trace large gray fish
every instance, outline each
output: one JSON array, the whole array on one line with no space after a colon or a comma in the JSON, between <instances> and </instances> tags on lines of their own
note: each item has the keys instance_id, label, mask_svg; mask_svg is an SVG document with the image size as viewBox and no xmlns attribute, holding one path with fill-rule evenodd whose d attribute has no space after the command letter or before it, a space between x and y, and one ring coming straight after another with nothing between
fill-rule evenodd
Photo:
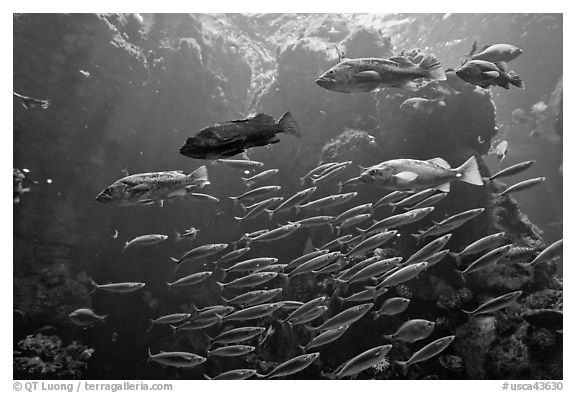
<instances>
[{"instance_id":1,"label":"large gray fish","mask_svg":"<svg viewBox=\"0 0 576 393\"><path fill-rule=\"evenodd\" d=\"M481 213L486 209L482 208L476 208L478 209L473 209L453 215L438 223L435 222L433 226L425 230L421 230L418 234L411 234L416 239L418 244L425 238L433 236L439 236L453 231L461 226Z\"/></svg>"},{"instance_id":2,"label":"large gray fish","mask_svg":"<svg viewBox=\"0 0 576 393\"><path fill-rule=\"evenodd\" d=\"M335 378L341 378L354 375L359 373L383 361L393 346L389 344L369 349L347 361L336 370L340 370L335 373Z\"/></svg>"},{"instance_id":3,"label":"large gray fish","mask_svg":"<svg viewBox=\"0 0 576 393\"><path fill-rule=\"evenodd\" d=\"M465 275L482 270L495 264L503 258L505 257L508 252L513 246L510 244L504 246L499 247L489 252L477 259L473 262L464 270L455 270L461 277L464 282L465 279Z\"/></svg>"},{"instance_id":4,"label":"large gray fish","mask_svg":"<svg viewBox=\"0 0 576 393\"><path fill-rule=\"evenodd\" d=\"M191 186L197 188L202 188L206 185L210 184L206 167L202 165L189 175L185 175L180 171L159 172L136 174L121 178L105 189L96 197L96 200L103 203L114 204L121 206L131 206L151 204L157 202L162 203L163 200L179 197L184 197L188 195Z\"/></svg>"},{"instance_id":5,"label":"large gray fish","mask_svg":"<svg viewBox=\"0 0 576 393\"><path fill-rule=\"evenodd\" d=\"M304 352L312 348L319 347L327 344L336 340L342 336L348 329L350 325L344 325L337 328L325 331L312 339L309 343L304 346L298 346Z\"/></svg>"},{"instance_id":6,"label":"large gray fish","mask_svg":"<svg viewBox=\"0 0 576 393\"><path fill-rule=\"evenodd\" d=\"M274 303L267 303L254 306L243 309L232 313L221 318L226 321L233 320L244 321L253 319L257 319L271 314L283 306L283 302L278 302Z\"/></svg>"},{"instance_id":7,"label":"large gray fish","mask_svg":"<svg viewBox=\"0 0 576 393\"><path fill-rule=\"evenodd\" d=\"M68 316L72 323L77 326L84 327L88 327L98 322L103 322L107 319L107 315L100 316L94 313L91 309L82 308L71 312Z\"/></svg>"},{"instance_id":8,"label":"large gray fish","mask_svg":"<svg viewBox=\"0 0 576 393\"><path fill-rule=\"evenodd\" d=\"M277 123L272 116L262 113L250 118L219 123L205 128L193 136L188 138L184 146L180 147L180 153L189 157L201 159L216 159L230 157L245 152L248 148L273 144L279 142L278 133L285 133L300 137L300 130L295 120L290 113L286 112Z\"/></svg>"},{"instance_id":9,"label":"large gray fish","mask_svg":"<svg viewBox=\"0 0 576 393\"><path fill-rule=\"evenodd\" d=\"M460 167L452 169L448 162L441 158L434 158L426 161L410 159L398 159L386 161L370 167L365 168L360 177L363 182L371 184L376 184L383 188L394 190L405 190L418 191L430 188L434 188L443 192L450 192L450 182L456 180L479 186L483 184L476 159L473 155L463 164Z\"/></svg>"},{"instance_id":10,"label":"large gray fish","mask_svg":"<svg viewBox=\"0 0 576 393\"><path fill-rule=\"evenodd\" d=\"M495 44L490 46L486 46L480 50L482 51L472 55L472 60L481 60L494 63L504 62L507 63L513 60L521 55L523 51L515 46L510 44Z\"/></svg>"},{"instance_id":11,"label":"large gray fish","mask_svg":"<svg viewBox=\"0 0 576 393\"><path fill-rule=\"evenodd\" d=\"M517 74L513 71L506 72L502 65L503 64L496 64L482 60L472 60L467 62L455 71L457 76L467 83L473 84L485 89L489 88L491 86L499 86L508 89L510 84L524 90L524 83Z\"/></svg>"},{"instance_id":12,"label":"large gray fish","mask_svg":"<svg viewBox=\"0 0 576 393\"><path fill-rule=\"evenodd\" d=\"M257 374L257 370L253 369L237 369L224 372L214 377L210 377L206 374L203 374L206 380L245 380Z\"/></svg>"},{"instance_id":13,"label":"large gray fish","mask_svg":"<svg viewBox=\"0 0 576 393\"><path fill-rule=\"evenodd\" d=\"M165 366L171 366L181 368L188 368L193 367L205 362L206 358L192 353L184 352L161 352L153 355L148 348L148 361L153 361L161 364Z\"/></svg>"},{"instance_id":14,"label":"large gray fish","mask_svg":"<svg viewBox=\"0 0 576 393\"><path fill-rule=\"evenodd\" d=\"M419 64L415 64L406 57L398 56L387 59L375 58L367 58L345 59L324 73L316 80L316 84L326 89L342 93L368 92L382 88L396 88L415 89L415 79L446 80L446 76L440 64L434 55L427 55Z\"/></svg>"},{"instance_id":15,"label":"large gray fish","mask_svg":"<svg viewBox=\"0 0 576 393\"><path fill-rule=\"evenodd\" d=\"M471 311L461 310L466 313L471 317L480 314L485 314L493 312L501 309L507 307L522 295L522 290L507 293L496 298L490 300L478 306L475 310Z\"/></svg>"},{"instance_id":16,"label":"large gray fish","mask_svg":"<svg viewBox=\"0 0 576 393\"><path fill-rule=\"evenodd\" d=\"M410 343L424 339L428 337L433 331L435 326L435 322L430 321L422 319L412 319L402 324L394 334L390 335L384 335L383 337L389 340L395 340L404 341Z\"/></svg>"},{"instance_id":17,"label":"large gray fish","mask_svg":"<svg viewBox=\"0 0 576 393\"><path fill-rule=\"evenodd\" d=\"M351 307L343 311L332 317L319 326L317 327L308 327L309 330L314 331L321 331L333 329L337 328L344 325L350 325L358 320L368 313L375 303L367 303Z\"/></svg>"},{"instance_id":18,"label":"large gray fish","mask_svg":"<svg viewBox=\"0 0 576 393\"><path fill-rule=\"evenodd\" d=\"M272 370L268 374L264 375L257 374L257 377L269 379L282 377L294 374L308 367L318 358L320 354L318 351L314 353L301 355L291 359L279 365Z\"/></svg>"},{"instance_id":19,"label":"large gray fish","mask_svg":"<svg viewBox=\"0 0 576 393\"><path fill-rule=\"evenodd\" d=\"M478 253L486 250L491 249L495 246L501 243L507 236L505 232L501 232L493 234L481 238L467 246L467 247L458 253L451 253L447 254L455 258L458 265L460 265L462 257L472 254Z\"/></svg>"},{"instance_id":20,"label":"large gray fish","mask_svg":"<svg viewBox=\"0 0 576 393\"><path fill-rule=\"evenodd\" d=\"M544 177L538 177L540 178L535 178L522 181L511 186L501 193L497 195L501 197L510 193L517 192L530 188L531 188L545 181L547 179Z\"/></svg>"},{"instance_id":21,"label":"large gray fish","mask_svg":"<svg viewBox=\"0 0 576 393\"><path fill-rule=\"evenodd\" d=\"M307 201L316 190L316 187L312 187L300 191L291 197L282 202L279 206L272 210L266 210L270 219L272 219L273 215L278 212L289 210L295 208L297 214L299 213L301 204Z\"/></svg>"},{"instance_id":22,"label":"large gray fish","mask_svg":"<svg viewBox=\"0 0 576 393\"><path fill-rule=\"evenodd\" d=\"M396 364L401 365L404 375L406 375L409 366L415 363L421 362L429 359L439 354L440 353L451 344L455 337L456 336L447 336L436 340L428 344L424 347L415 353L406 361L396 361Z\"/></svg>"}]
</instances>

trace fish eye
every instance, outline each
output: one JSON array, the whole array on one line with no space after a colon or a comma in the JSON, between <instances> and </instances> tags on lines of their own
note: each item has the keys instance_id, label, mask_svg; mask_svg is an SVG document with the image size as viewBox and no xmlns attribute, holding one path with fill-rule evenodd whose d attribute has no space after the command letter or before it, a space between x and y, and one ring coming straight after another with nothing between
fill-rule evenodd
<instances>
[{"instance_id":1,"label":"fish eye","mask_svg":"<svg viewBox=\"0 0 576 393\"><path fill-rule=\"evenodd\" d=\"M371 169L369 172L369 173L371 176L375 176L377 174L377 170L375 169Z\"/></svg>"}]
</instances>

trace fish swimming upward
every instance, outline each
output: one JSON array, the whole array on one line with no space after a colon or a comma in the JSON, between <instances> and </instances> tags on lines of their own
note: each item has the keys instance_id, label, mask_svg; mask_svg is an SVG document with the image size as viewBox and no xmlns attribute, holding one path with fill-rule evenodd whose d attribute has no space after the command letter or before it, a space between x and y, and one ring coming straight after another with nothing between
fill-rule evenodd
<instances>
[{"instance_id":1,"label":"fish swimming upward","mask_svg":"<svg viewBox=\"0 0 576 393\"><path fill-rule=\"evenodd\" d=\"M245 152L248 148L278 143L280 140L276 134L285 133L300 137L301 135L299 127L292 115L287 111L277 123L272 116L262 113L246 119L230 121L213 125L203 129L195 135L188 138L184 146L180 147L180 153L186 156L199 159L219 159L233 156Z\"/></svg>"},{"instance_id":2,"label":"fish swimming upward","mask_svg":"<svg viewBox=\"0 0 576 393\"><path fill-rule=\"evenodd\" d=\"M202 188L206 185L210 184L208 177L206 166L201 166L187 176L180 171L159 172L136 174L125 177L118 180L102 191L96 198L97 201L104 203L122 206L132 206L152 204L156 202L160 203L164 200L173 198L186 196L191 188Z\"/></svg>"},{"instance_id":3,"label":"fish swimming upward","mask_svg":"<svg viewBox=\"0 0 576 393\"><path fill-rule=\"evenodd\" d=\"M445 192L450 192L450 181L457 180L479 186L483 185L476 159L473 155L463 164L460 167L452 169L448 163L442 158L436 158L425 161L409 159L399 159L386 161L381 163L364 169L360 177L361 181L365 183L374 183L383 188L394 190L410 190L414 191L432 188Z\"/></svg>"}]
</instances>

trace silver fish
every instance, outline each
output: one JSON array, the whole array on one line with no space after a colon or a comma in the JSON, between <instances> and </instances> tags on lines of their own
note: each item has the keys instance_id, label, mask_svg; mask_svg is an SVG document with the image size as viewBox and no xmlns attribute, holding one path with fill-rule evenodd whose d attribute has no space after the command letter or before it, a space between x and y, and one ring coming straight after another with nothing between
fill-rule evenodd
<instances>
[{"instance_id":1,"label":"silver fish","mask_svg":"<svg viewBox=\"0 0 576 393\"><path fill-rule=\"evenodd\" d=\"M419 262L421 263L412 264L404 267L396 271L385 277L383 281L377 286L378 289L395 286L402 283L410 280L416 277L424 270L428 267L428 262Z\"/></svg>"},{"instance_id":2,"label":"silver fish","mask_svg":"<svg viewBox=\"0 0 576 393\"><path fill-rule=\"evenodd\" d=\"M488 235L477 240L469 245L458 253L448 253L456 259L456 263L460 265L462 257L469 255L478 253L492 248L502 242L507 236L505 232L501 232L489 235Z\"/></svg>"},{"instance_id":3,"label":"silver fish","mask_svg":"<svg viewBox=\"0 0 576 393\"><path fill-rule=\"evenodd\" d=\"M119 283L103 284L99 285L92 281L92 284L96 287L89 293L92 293L99 289L110 292L122 293L126 293L133 292L145 286L146 284L142 282L127 282Z\"/></svg>"},{"instance_id":4,"label":"silver fish","mask_svg":"<svg viewBox=\"0 0 576 393\"><path fill-rule=\"evenodd\" d=\"M246 200L251 201L256 200L274 193L280 190L282 186L264 186L246 192L238 196L234 197L230 197L236 204L242 201Z\"/></svg>"},{"instance_id":5,"label":"silver fish","mask_svg":"<svg viewBox=\"0 0 576 393\"><path fill-rule=\"evenodd\" d=\"M123 250L123 253L128 247L138 246L142 246L153 245L163 241L169 237L167 235L159 234L148 234L150 235L145 235L137 237L125 243Z\"/></svg>"},{"instance_id":6,"label":"silver fish","mask_svg":"<svg viewBox=\"0 0 576 393\"><path fill-rule=\"evenodd\" d=\"M412 319L402 324L394 334L390 335L384 335L384 338L391 340L395 340L404 341L410 343L424 339L428 337L433 331L435 326L435 322L430 321L422 319Z\"/></svg>"},{"instance_id":7,"label":"silver fish","mask_svg":"<svg viewBox=\"0 0 576 393\"><path fill-rule=\"evenodd\" d=\"M509 244L504 246L499 247L489 252L477 259L473 262L464 270L454 270L459 274L464 281L465 275L482 270L495 264L503 258L505 257L508 252L513 246Z\"/></svg>"},{"instance_id":8,"label":"silver fish","mask_svg":"<svg viewBox=\"0 0 576 393\"><path fill-rule=\"evenodd\" d=\"M311 217L292 222L293 221L288 221L288 223L295 223L300 224L301 229L312 227L327 225L332 226L333 222L335 218L334 216L315 216Z\"/></svg>"},{"instance_id":9,"label":"silver fish","mask_svg":"<svg viewBox=\"0 0 576 393\"><path fill-rule=\"evenodd\" d=\"M300 206L300 208L305 209L312 209L316 210L321 209L325 209L331 207L340 205L345 203L357 196L357 192L350 192L352 193L338 194L329 196L312 201Z\"/></svg>"},{"instance_id":10,"label":"silver fish","mask_svg":"<svg viewBox=\"0 0 576 393\"><path fill-rule=\"evenodd\" d=\"M420 221L434 211L434 207L429 207L421 209L414 210L391 216L375 223L367 229L358 228L358 230L364 237L374 233L381 232L390 228L397 228L401 226L408 225Z\"/></svg>"},{"instance_id":11,"label":"silver fish","mask_svg":"<svg viewBox=\"0 0 576 393\"><path fill-rule=\"evenodd\" d=\"M438 193L427 198L413 206L408 209L408 210L412 210L424 208L433 206L448 196L448 193Z\"/></svg>"},{"instance_id":12,"label":"silver fish","mask_svg":"<svg viewBox=\"0 0 576 393\"><path fill-rule=\"evenodd\" d=\"M217 159L216 162L219 163L224 164L231 167L235 169L244 170L248 170L264 166L264 163L256 161L240 159Z\"/></svg>"},{"instance_id":13,"label":"silver fish","mask_svg":"<svg viewBox=\"0 0 576 393\"><path fill-rule=\"evenodd\" d=\"M411 206L427 198L436 192L436 188L429 188L421 191L417 193L407 197L397 202L388 204L392 207L392 212L394 212L396 208L400 207Z\"/></svg>"},{"instance_id":14,"label":"silver fish","mask_svg":"<svg viewBox=\"0 0 576 393\"><path fill-rule=\"evenodd\" d=\"M415 353L406 361L396 361L396 364L401 365L404 375L406 375L409 366L412 364L424 361L429 359L439 354L440 353L451 344L455 337L456 336L448 336L438 339L427 345Z\"/></svg>"},{"instance_id":15,"label":"silver fish","mask_svg":"<svg viewBox=\"0 0 576 393\"><path fill-rule=\"evenodd\" d=\"M522 295L522 290L507 293L496 298L490 300L478 306L475 310L471 311L461 310L466 313L471 317L480 314L485 314L493 312L501 309L507 307Z\"/></svg>"},{"instance_id":16,"label":"silver fish","mask_svg":"<svg viewBox=\"0 0 576 393\"><path fill-rule=\"evenodd\" d=\"M348 258L362 255L382 245L392 239L399 232L395 230L378 233L374 235L363 241L350 250L346 255Z\"/></svg>"},{"instance_id":17,"label":"silver fish","mask_svg":"<svg viewBox=\"0 0 576 393\"><path fill-rule=\"evenodd\" d=\"M173 286L188 286L197 284L205 280L212 275L212 271L201 271L203 272L198 272L179 279L171 283L167 283L170 289Z\"/></svg>"},{"instance_id":18,"label":"silver fish","mask_svg":"<svg viewBox=\"0 0 576 393\"><path fill-rule=\"evenodd\" d=\"M281 288L276 288L268 290L259 290L247 292L237 296L232 299L221 298L227 304L238 304L246 307L264 303L272 299L280 294L284 290Z\"/></svg>"},{"instance_id":19,"label":"silver fish","mask_svg":"<svg viewBox=\"0 0 576 393\"><path fill-rule=\"evenodd\" d=\"M359 215L366 214L373 214L374 210L371 202L366 204L360 205L350 209L342 213L335 218L334 223L336 225L341 223L348 219Z\"/></svg>"},{"instance_id":20,"label":"silver fish","mask_svg":"<svg viewBox=\"0 0 576 393\"><path fill-rule=\"evenodd\" d=\"M211 203L219 203L220 199L211 195L200 193L199 193L192 192L187 194L187 197L195 200L200 202Z\"/></svg>"},{"instance_id":21,"label":"silver fish","mask_svg":"<svg viewBox=\"0 0 576 393\"><path fill-rule=\"evenodd\" d=\"M304 190L299 191L294 195L281 203L278 207L272 210L269 209L265 211L268 213L269 219L272 219L273 215L278 212L289 210L295 208L297 214L299 213L301 204L307 201L316 190L316 187L312 187Z\"/></svg>"},{"instance_id":22,"label":"silver fish","mask_svg":"<svg viewBox=\"0 0 576 393\"><path fill-rule=\"evenodd\" d=\"M306 180L310 178L315 175L317 175L334 166L340 164L336 162L328 162L330 163L325 163L318 166L309 171L307 174L300 178L301 184L302 185L304 185Z\"/></svg>"},{"instance_id":23,"label":"silver fish","mask_svg":"<svg viewBox=\"0 0 576 393\"><path fill-rule=\"evenodd\" d=\"M492 181L497 178L515 175L522 172L532 166L535 162L535 160L531 160L516 164L501 170L488 178L491 182Z\"/></svg>"},{"instance_id":24,"label":"silver fish","mask_svg":"<svg viewBox=\"0 0 576 393\"><path fill-rule=\"evenodd\" d=\"M255 258L239 262L230 267L222 270L226 272L252 272L259 269L270 265L277 262L278 260L277 258L267 257L258 257L260 258Z\"/></svg>"},{"instance_id":25,"label":"silver fish","mask_svg":"<svg viewBox=\"0 0 576 393\"><path fill-rule=\"evenodd\" d=\"M256 347L245 345L230 345L228 346L221 347L211 350L207 350L207 357L215 356L230 357L241 356L254 351Z\"/></svg>"},{"instance_id":26,"label":"silver fish","mask_svg":"<svg viewBox=\"0 0 576 393\"><path fill-rule=\"evenodd\" d=\"M323 246L321 249L314 251L297 258L292 261L287 265L285 270L290 270L295 268L308 261L321 255L327 254L330 251L326 249L325 250Z\"/></svg>"},{"instance_id":27,"label":"silver fish","mask_svg":"<svg viewBox=\"0 0 576 393\"><path fill-rule=\"evenodd\" d=\"M263 241L266 242L280 239L288 236L298 229L300 228L301 224L297 223L289 223L272 230L270 230L258 236L251 239L250 241L253 242Z\"/></svg>"},{"instance_id":28,"label":"silver fish","mask_svg":"<svg viewBox=\"0 0 576 393\"><path fill-rule=\"evenodd\" d=\"M271 280L278 276L278 273L270 272L260 272L256 273L253 273L247 276L244 276L227 283L216 282L218 287L221 291L228 287L233 288L253 287L262 284Z\"/></svg>"},{"instance_id":29,"label":"silver fish","mask_svg":"<svg viewBox=\"0 0 576 393\"><path fill-rule=\"evenodd\" d=\"M316 307L326 302L327 298L326 296L320 296L305 303L298 308L283 320L280 322L285 323L296 318L305 314Z\"/></svg>"},{"instance_id":30,"label":"silver fish","mask_svg":"<svg viewBox=\"0 0 576 393\"><path fill-rule=\"evenodd\" d=\"M504 191L501 193L497 195L501 197L514 192L518 192L535 186L540 184L546 180L546 178L544 177L538 177L540 178L535 178L526 180L515 184L509 187Z\"/></svg>"},{"instance_id":31,"label":"silver fish","mask_svg":"<svg viewBox=\"0 0 576 393\"><path fill-rule=\"evenodd\" d=\"M280 170L276 169L269 169L264 171L254 175L254 176L247 178L241 177L242 180L248 188L250 188L255 185L264 181L275 175Z\"/></svg>"},{"instance_id":32,"label":"silver fish","mask_svg":"<svg viewBox=\"0 0 576 393\"><path fill-rule=\"evenodd\" d=\"M553 260L562 256L563 248L563 239L560 239L549 246L537 255L538 256L529 263L532 267L542 262L546 261Z\"/></svg>"},{"instance_id":33,"label":"silver fish","mask_svg":"<svg viewBox=\"0 0 576 393\"><path fill-rule=\"evenodd\" d=\"M276 367L266 375L256 375L259 377L268 379L277 378L294 374L310 366L320 355L319 351L314 353L301 355L291 359L281 364Z\"/></svg>"},{"instance_id":34,"label":"silver fish","mask_svg":"<svg viewBox=\"0 0 576 393\"><path fill-rule=\"evenodd\" d=\"M187 368L194 367L206 361L206 358L192 353L184 352L162 352L153 355L148 348L148 361L153 361L161 364L167 366L171 366L181 368Z\"/></svg>"},{"instance_id":35,"label":"silver fish","mask_svg":"<svg viewBox=\"0 0 576 393\"><path fill-rule=\"evenodd\" d=\"M373 206L375 210L378 207L388 205L392 203L396 202L404 198L409 195L413 194L413 191L394 191L379 199Z\"/></svg>"},{"instance_id":36,"label":"silver fish","mask_svg":"<svg viewBox=\"0 0 576 393\"><path fill-rule=\"evenodd\" d=\"M162 316L156 319L150 319L151 325L147 331L151 330L154 325L159 324L173 324L182 322L187 320L191 318L192 315L189 313L177 313L175 314L171 314Z\"/></svg>"},{"instance_id":37,"label":"silver fish","mask_svg":"<svg viewBox=\"0 0 576 393\"><path fill-rule=\"evenodd\" d=\"M287 276L292 277L301 274L308 273L314 270L320 269L325 266L338 259L342 257L342 253L338 251L322 255L320 255L303 263L290 272Z\"/></svg>"},{"instance_id":38,"label":"silver fish","mask_svg":"<svg viewBox=\"0 0 576 393\"><path fill-rule=\"evenodd\" d=\"M423 247L411 256L403 265L407 265L424 261L429 257L443 248L446 244L451 238L452 234L447 234L443 236L434 240Z\"/></svg>"},{"instance_id":39,"label":"silver fish","mask_svg":"<svg viewBox=\"0 0 576 393\"><path fill-rule=\"evenodd\" d=\"M418 244L423 239L427 237L434 236L439 236L453 231L463 225L467 222L483 212L486 209L482 208L473 209L460 213L451 216L440 222L435 222L433 226L425 230L419 231L419 234L411 234L416 239Z\"/></svg>"},{"instance_id":40,"label":"silver fish","mask_svg":"<svg viewBox=\"0 0 576 393\"><path fill-rule=\"evenodd\" d=\"M383 361L393 346L389 344L369 349L349 360L339 367L339 371L334 375L338 378L341 378L357 374Z\"/></svg>"},{"instance_id":41,"label":"silver fish","mask_svg":"<svg viewBox=\"0 0 576 393\"><path fill-rule=\"evenodd\" d=\"M309 349L322 346L334 341L341 337L348 329L350 325L344 325L334 329L328 330L322 333L315 337L305 346L299 346L304 353Z\"/></svg>"},{"instance_id":42,"label":"silver fish","mask_svg":"<svg viewBox=\"0 0 576 393\"><path fill-rule=\"evenodd\" d=\"M204 335L209 339L210 345L219 344L229 344L236 343L248 340L257 336L263 333L267 329L263 327L241 327L239 328L234 328L226 331L212 338L205 333Z\"/></svg>"},{"instance_id":43,"label":"silver fish","mask_svg":"<svg viewBox=\"0 0 576 393\"><path fill-rule=\"evenodd\" d=\"M257 370L253 369L237 369L235 370L231 370L220 374L214 377L210 377L206 374L203 374L205 379L212 380L245 380L257 374Z\"/></svg>"},{"instance_id":44,"label":"silver fish","mask_svg":"<svg viewBox=\"0 0 576 393\"><path fill-rule=\"evenodd\" d=\"M71 312L68 316L72 323L77 326L84 327L88 327L98 322L103 322L107 319L107 315L100 316L94 313L91 309L82 308Z\"/></svg>"},{"instance_id":45,"label":"silver fish","mask_svg":"<svg viewBox=\"0 0 576 393\"><path fill-rule=\"evenodd\" d=\"M183 256L178 259L172 257L171 259L175 264L177 269L181 263L187 260L195 260L205 258L213 255L227 248L229 244L222 244L209 244L203 245L191 250L186 252Z\"/></svg>"},{"instance_id":46,"label":"silver fish","mask_svg":"<svg viewBox=\"0 0 576 393\"><path fill-rule=\"evenodd\" d=\"M385 301L384 302L379 310L372 313L375 319L383 315L396 315L401 313L406 310L410 303L410 299L405 298L401 297L393 297L395 298L390 298Z\"/></svg>"},{"instance_id":47,"label":"silver fish","mask_svg":"<svg viewBox=\"0 0 576 393\"><path fill-rule=\"evenodd\" d=\"M232 320L246 321L247 320L262 318L271 314L283 306L283 302L277 302L275 303L267 303L254 306L250 307L234 312L223 317L223 320L227 321Z\"/></svg>"},{"instance_id":48,"label":"silver fish","mask_svg":"<svg viewBox=\"0 0 576 393\"><path fill-rule=\"evenodd\" d=\"M358 320L364 316L374 305L374 303L367 303L351 307L337 314L326 321L317 327L309 327L309 330L314 331L321 331L334 329L344 325L350 325Z\"/></svg>"}]
</instances>

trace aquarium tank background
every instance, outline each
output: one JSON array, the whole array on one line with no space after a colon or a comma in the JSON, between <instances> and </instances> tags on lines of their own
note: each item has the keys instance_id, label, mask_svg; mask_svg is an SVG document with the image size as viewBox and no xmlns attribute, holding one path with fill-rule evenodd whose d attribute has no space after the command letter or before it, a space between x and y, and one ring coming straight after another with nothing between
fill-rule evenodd
<instances>
[{"instance_id":1,"label":"aquarium tank background","mask_svg":"<svg viewBox=\"0 0 576 393\"><path fill-rule=\"evenodd\" d=\"M554 257L532 266L526 265L562 236L562 14L15 14L13 18L14 154L14 296L13 377L20 379L202 379L238 369L254 370L246 376L295 379L351 378L364 379L562 379L562 260ZM224 254L248 245L242 235L319 215L336 216L358 205L376 202L391 191L358 181L342 185L342 193L358 192L350 202L320 210L287 211L238 221L246 212L231 198L250 190L242 179L275 168L278 172L257 186L282 186L275 196L289 197L313 184L303 176L322 163L352 161L332 179L319 182L313 200L339 193L339 184L358 176L364 168L392 159L428 160L439 156L456 168L474 155L484 178L516 163L536 160L526 171L476 186L454 181L449 192L423 220L397 228L398 235L363 256L382 258L403 257L405 261L435 237L418 242L411 235L460 212L483 207L484 212L455 230L445 248L456 253L486 235L504 231L510 250L500 261L462 278L454 271L463 269L483 254L463 257L461 264L450 254L411 279L356 300L348 298L379 282L375 277L345 285L335 277L359 261L345 258L331 271L290 275L279 266L273 279L250 287L219 289L218 281L225 284L252 272L222 271L238 261L214 265ZM427 83L415 90L392 88L349 94L330 91L314 83L319 76L339 62L339 51L347 58L391 58L418 49L437 58L444 69L457 69L470 57L475 40L478 53L487 45L506 43L521 48L524 53L508 65L525 82L525 88L492 86L485 90L458 80L455 84ZM214 124L265 113L277 120L288 111L300 127L301 137L279 134L279 143L247 149L247 156L232 157L262 162L265 166L240 170L220 162L190 158L178 153L187 138ZM218 199L184 196L163 202L122 207L97 202L96 195L126 174L182 170L186 174L206 165L210 184L196 191ZM271 256L285 265L340 236L360 234L354 229L405 211L382 204L366 221L333 232L329 225L305 226L278 240L249 243L250 252L237 261ZM221 305L246 291L283 288L269 303L282 302L275 311L250 320L232 319L223 311L207 322L196 317L206 307ZM370 311L348 322L341 337L315 348L303 348L322 332L313 330L344 310L360 304L372 304ZM173 258L206 244L228 244L228 248L207 258L182 263L175 274ZM414 340L389 337L412 318L434 322L433 330ZM259 335L237 343L209 343L219 334L238 327L261 327ZM301 325L285 321L299 306L324 295L327 299L314 305L320 316ZM162 351L191 353L205 359L198 364L175 367L154 356ZM446 348L404 369L399 365L436 340L454 336ZM470 317L467 313L495 298L518 290L522 295L498 310ZM407 311L375 317L384 302L396 296L410 300ZM69 314L87 308L103 319L86 327L76 326ZM193 285L178 287L165 284L201 271L212 271L210 277ZM168 238L153 245L124 247L126 242L146 234L165 234ZM412 97L425 97L435 104L428 110L401 110L399 106ZM128 293L115 293L94 285L141 282L146 285ZM502 196L497 195L517 182L545 176L540 185ZM190 313L192 317L169 324L149 322L162 316ZM285 374L273 370L281 364L304 354L318 353L315 359L297 358ZM230 356L239 347L208 353L226 345L247 345L246 353ZM384 352L367 354L363 364L352 359L381 345ZM191 227L198 229L196 236L177 237ZM345 254L351 248L342 240L335 248ZM496 150L506 140L506 155Z\"/></svg>"}]
</instances>

